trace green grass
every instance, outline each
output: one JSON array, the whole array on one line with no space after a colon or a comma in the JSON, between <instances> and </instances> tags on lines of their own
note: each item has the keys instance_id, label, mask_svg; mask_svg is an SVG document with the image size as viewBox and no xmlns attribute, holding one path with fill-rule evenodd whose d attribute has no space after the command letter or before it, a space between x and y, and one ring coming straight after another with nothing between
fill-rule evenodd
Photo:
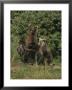
<instances>
[{"instance_id":1,"label":"green grass","mask_svg":"<svg viewBox=\"0 0 72 90\"><path fill-rule=\"evenodd\" d=\"M11 66L11 79L61 79L61 67L60 63L56 62L55 63L54 61L55 65L54 67L50 66L46 65L48 66L40 65L36 67L36 65L22 64L24 63L19 62L17 63L12 63ZM55 59L55 61L56 61L56 60Z\"/></svg>"}]
</instances>

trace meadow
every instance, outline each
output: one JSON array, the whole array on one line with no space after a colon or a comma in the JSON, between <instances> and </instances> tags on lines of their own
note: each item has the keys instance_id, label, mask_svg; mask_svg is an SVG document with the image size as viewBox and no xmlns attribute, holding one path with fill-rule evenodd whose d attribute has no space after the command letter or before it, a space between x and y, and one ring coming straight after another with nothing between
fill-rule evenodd
<instances>
[{"instance_id":1,"label":"meadow","mask_svg":"<svg viewBox=\"0 0 72 90\"><path fill-rule=\"evenodd\" d=\"M11 66L11 79L61 79L61 65L56 59L54 63L53 61L54 65L55 66L51 66L45 65L47 66L41 65L36 66L35 64L33 65L25 64L21 62L13 63Z\"/></svg>"}]
</instances>

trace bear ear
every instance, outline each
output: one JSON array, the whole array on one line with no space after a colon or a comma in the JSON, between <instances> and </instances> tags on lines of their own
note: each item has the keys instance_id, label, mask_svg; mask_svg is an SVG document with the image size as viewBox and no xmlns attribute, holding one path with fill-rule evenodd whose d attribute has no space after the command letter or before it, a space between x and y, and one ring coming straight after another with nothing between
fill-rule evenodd
<instances>
[{"instance_id":1,"label":"bear ear","mask_svg":"<svg viewBox=\"0 0 72 90\"><path fill-rule=\"evenodd\" d=\"M30 22L28 26L28 27L32 26Z\"/></svg>"},{"instance_id":2,"label":"bear ear","mask_svg":"<svg viewBox=\"0 0 72 90\"><path fill-rule=\"evenodd\" d=\"M37 25L36 28L37 29L40 27Z\"/></svg>"}]
</instances>

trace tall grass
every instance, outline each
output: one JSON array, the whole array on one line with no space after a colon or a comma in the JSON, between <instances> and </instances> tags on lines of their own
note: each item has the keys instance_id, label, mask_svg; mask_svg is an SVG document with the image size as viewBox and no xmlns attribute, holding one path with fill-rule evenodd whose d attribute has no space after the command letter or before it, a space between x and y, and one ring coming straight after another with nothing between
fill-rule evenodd
<instances>
[{"instance_id":1,"label":"tall grass","mask_svg":"<svg viewBox=\"0 0 72 90\"><path fill-rule=\"evenodd\" d=\"M11 78L14 79L61 79L61 67L60 63L56 62L56 64L54 61L55 65L56 66L51 66L45 65L47 66L41 65L40 65L36 67L35 65L24 64L20 62L16 63L18 64L14 64L14 62L12 66L11 64ZM56 60L55 59L55 61L56 61Z\"/></svg>"}]
</instances>

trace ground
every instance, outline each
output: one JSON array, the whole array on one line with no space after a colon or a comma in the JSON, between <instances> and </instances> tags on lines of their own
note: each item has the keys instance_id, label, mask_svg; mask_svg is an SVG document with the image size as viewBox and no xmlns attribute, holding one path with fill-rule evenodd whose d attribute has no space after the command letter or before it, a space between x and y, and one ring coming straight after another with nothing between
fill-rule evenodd
<instances>
[{"instance_id":1,"label":"ground","mask_svg":"<svg viewBox=\"0 0 72 90\"><path fill-rule=\"evenodd\" d=\"M54 66L50 66L46 65L47 66L42 65L36 66L35 64L33 65L25 64L21 62L17 62L19 63L12 63L11 66L11 79L61 79L61 64L57 62L56 61Z\"/></svg>"}]
</instances>

